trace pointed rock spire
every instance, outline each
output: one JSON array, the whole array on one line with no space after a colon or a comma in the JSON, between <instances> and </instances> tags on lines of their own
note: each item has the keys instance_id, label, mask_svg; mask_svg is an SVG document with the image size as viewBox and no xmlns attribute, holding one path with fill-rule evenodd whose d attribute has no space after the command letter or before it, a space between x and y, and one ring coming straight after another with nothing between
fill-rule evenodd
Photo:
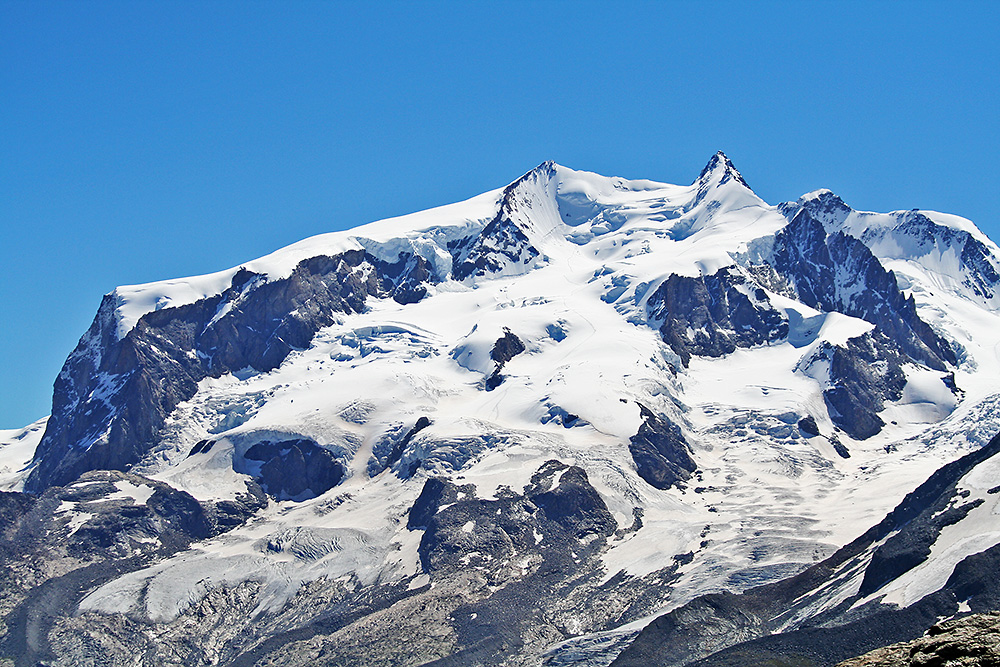
<instances>
[{"instance_id":1,"label":"pointed rock spire","mask_svg":"<svg viewBox=\"0 0 1000 667\"><path fill-rule=\"evenodd\" d=\"M722 185L730 180L734 180L738 182L748 189L751 189L732 162L724 152L718 151L709 161L699 176L698 183L703 184L707 184L714 181L718 185Z\"/></svg>"}]
</instances>

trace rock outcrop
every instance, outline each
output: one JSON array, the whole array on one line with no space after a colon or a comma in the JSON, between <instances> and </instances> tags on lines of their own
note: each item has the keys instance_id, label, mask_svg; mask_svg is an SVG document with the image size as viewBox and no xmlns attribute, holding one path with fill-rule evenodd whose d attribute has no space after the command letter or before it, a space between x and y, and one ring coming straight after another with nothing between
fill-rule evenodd
<instances>
[{"instance_id":1,"label":"rock outcrop","mask_svg":"<svg viewBox=\"0 0 1000 667\"><path fill-rule=\"evenodd\" d=\"M640 476L651 485L659 489L667 489L688 480L698 467L690 453L690 447L684 437L680 427L664 416L655 414L645 406L639 404L643 422L638 431L630 440L629 449Z\"/></svg>"},{"instance_id":2,"label":"rock outcrop","mask_svg":"<svg viewBox=\"0 0 1000 667\"><path fill-rule=\"evenodd\" d=\"M994 667L1000 664L1000 614L977 614L945 621L930 627L922 638L881 648L861 656L838 663L836 667Z\"/></svg>"},{"instance_id":3,"label":"rock outcrop","mask_svg":"<svg viewBox=\"0 0 1000 667\"><path fill-rule=\"evenodd\" d=\"M657 324L664 341L677 354L684 366L688 365L692 355L718 357L731 353L739 347L744 348L782 339L788 335L788 324L784 317L772 306L763 291L734 268L724 268L713 274L696 278L673 274L669 276L647 300L647 317L651 324Z\"/></svg>"},{"instance_id":4,"label":"rock outcrop","mask_svg":"<svg viewBox=\"0 0 1000 667\"><path fill-rule=\"evenodd\" d=\"M867 246L859 240L842 232L828 234L821 222L812 217L807 209L801 208L795 212L787 226L776 234L770 263L778 274L786 281L795 296L805 304L823 312L837 311L875 324L885 336L894 341L899 350L915 361L937 370L944 370L946 364L955 364L957 360L953 347L918 316L914 299L903 294L893 274L885 269Z\"/></svg>"}]
</instances>

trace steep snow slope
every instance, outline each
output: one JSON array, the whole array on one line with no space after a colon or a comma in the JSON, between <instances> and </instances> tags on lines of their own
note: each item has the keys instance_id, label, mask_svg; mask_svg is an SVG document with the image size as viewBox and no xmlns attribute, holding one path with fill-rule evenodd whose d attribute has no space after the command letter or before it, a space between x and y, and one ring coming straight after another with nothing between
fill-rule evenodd
<instances>
[{"instance_id":1,"label":"steep snow slope","mask_svg":"<svg viewBox=\"0 0 1000 667\"><path fill-rule=\"evenodd\" d=\"M258 483L272 500L247 523L100 584L79 602L82 613L124 614L166 627L183 623L221 592L247 589L249 621L297 627L286 615L305 594L336 582L355 591L387 587L394 595L432 595L425 585L456 586L452 566L496 577L484 599L545 575L555 528L540 522L523 541L504 527L498 539L465 549L464 564L438 560L440 544L478 544L488 517L545 505L564 477L589 516L612 516L578 527L574 512L545 515L576 536L558 546L580 570L578 602L620 598L620 607L591 609L519 637L523 661L555 645L550 659L581 654L597 631L612 632L601 653L653 614L715 590L740 590L797 572L855 537L935 469L988 441L1000 425L992 379L998 373L997 248L966 220L934 213L861 214L823 191L775 208L760 200L721 152L689 187L607 177L544 163L507 187L464 202L303 241L253 262L209 276L116 289L57 379L55 406L28 477L10 479L36 493L71 483L87 469L123 469L177 489L203 504L241 502ZM413 512L443 479L440 506L441 526L416 522ZM453 621L445 653L471 649L473 620ZM94 512L78 503L60 511L75 529L84 528ZM234 655L266 637L228 647Z\"/></svg>"},{"instance_id":2,"label":"steep snow slope","mask_svg":"<svg viewBox=\"0 0 1000 667\"><path fill-rule=\"evenodd\" d=\"M43 418L21 429L0 430L0 491L20 491L23 487L24 482L31 469L32 459L45 430L47 418Z\"/></svg>"},{"instance_id":3,"label":"steep snow slope","mask_svg":"<svg viewBox=\"0 0 1000 667\"><path fill-rule=\"evenodd\" d=\"M119 337L124 337L146 313L160 309L183 306L223 292L231 283L233 277L241 268L264 276L269 280L278 280L291 274L297 264L304 259L321 255L335 255L350 250L365 250L389 262L395 261L400 252L410 252L428 259L441 276L449 274L451 258L444 249L448 241L465 236L481 229L495 213L501 189L476 196L467 201L435 208L405 216L372 223L347 231L319 235L288 246L266 256L231 269L203 276L118 287L113 292Z\"/></svg>"}]
</instances>

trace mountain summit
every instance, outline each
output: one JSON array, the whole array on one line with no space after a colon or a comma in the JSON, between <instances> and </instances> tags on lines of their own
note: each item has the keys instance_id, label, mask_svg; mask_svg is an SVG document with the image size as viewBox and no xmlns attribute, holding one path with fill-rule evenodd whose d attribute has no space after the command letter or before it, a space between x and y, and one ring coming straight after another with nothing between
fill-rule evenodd
<instances>
[{"instance_id":1,"label":"mountain summit","mask_svg":"<svg viewBox=\"0 0 1000 667\"><path fill-rule=\"evenodd\" d=\"M311 238L216 274L118 288L109 294L55 381L51 417L0 439L6 559L13 569L4 648L29 660L79 661L91 651L141 663L284 664L609 664L651 619L720 592L735 594L806 571L864 533L939 467L981 449L997 432L1000 250L968 220L929 211L860 213L824 189L773 207L759 198L721 151L689 186L609 177L545 162L503 188L452 205ZM892 600L908 605L945 585L937 578L911 580ZM781 631L798 629L836 606L804 605ZM993 543L949 540L952 566ZM881 558L878 535L837 563ZM945 501L938 486L920 496L923 508L962 496L958 477ZM870 578L861 597L842 596L882 611ZM881 565L873 575L885 587L906 573ZM644 634L637 651L657 653L657 635ZM57 597L66 606L33 621Z\"/></svg>"},{"instance_id":2,"label":"mountain summit","mask_svg":"<svg viewBox=\"0 0 1000 667\"><path fill-rule=\"evenodd\" d=\"M736 168L728 157L722 151L718 151L711 159L699 176L698 182L699 184L712 182L721 185L731 179L739 183L745 188L750 189L750 187L744 180L740 173Z\"/></svg>"}]
</instances>

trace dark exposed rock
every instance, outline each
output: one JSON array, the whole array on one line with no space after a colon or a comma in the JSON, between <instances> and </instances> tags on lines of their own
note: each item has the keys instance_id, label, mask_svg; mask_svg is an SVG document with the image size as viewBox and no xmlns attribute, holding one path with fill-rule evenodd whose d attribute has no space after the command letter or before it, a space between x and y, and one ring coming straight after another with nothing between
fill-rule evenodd
<instances>
[{"instance_id":1,"label":"dark exposed rock","mask_svg":"<svg viewBox=\"0 0 1000 667\"><path fill-rule=\"evenodd\" d=\"M174 624L151 624L132 615L63 616L67 627L100 626L83 644L83 654L112 663L101 642L154 663L153 640L167 651L188 643L171 661L213 660L223 664L364 664L374 659L393 664L512 664L572 636L616 628L661 607L678 567L694 561L695 551L675 556L660 572L637 578L624 572L604 579L600 555L617 526L583 469L550 460L521 492L500 488L495 499L476 498L476 487L431 478L410 511L408 527L424 531L418 552L426 571L409 581L360 585L356 575L309 583L285 609L256 616L255 604L234 604L258 581L247 581L231 590L218 587ZM391 298L402 304L420 301L435 278L423 258L403 254L390 265L360 251L338 264L325 257L301 263L296 284L272 289L263 277L244 270L235 276L227 295L142 318L131 342L87 343L66 377L69 383L90 362L93 382L64 403L88 427L47 452L62 462L34 482L39 490L52 479L72 479L78 469L100 464L124 466L147 453L163 420L199 379L248 367L257 370L275 367L294 349L307 346L328 313L362 310L368 297ZM841 559L791 582L749 596L719 595L682 609L667 622L683 661L697 660L703 651L758 638L699 664L819 664L878 639L902 636L928 619L952 612L959 598L975 608L994 596L998 554L990 550L960 563L945 595L902 614L876 606L847 613L851 600L829 611L820 623L791 624L786 637L760 637L782 626L834 573L849 570L861 551L846 550ZM239 500L209 503L157 486L145 502L107 501L121 477L96 479L92 489L63 489L67 494L0 498L0 530L20 531L19 506L31 515L39 504L56 517L61 503L95 503L100 515L84 521L63 516L30 533L41 555L56 542L44 533L52 528L73 550L71 557L102 558L155 541L160 556L240 524L267 501L265 490L276 498L299 498L340 482L344 472L329 450L308 439L251 446L244 461L258 479ZM678 279L652 303L661 333L686 366L692 354L719 356L741 347L765 344L787 335L788 323L742 269L725 269L709 277ZM878 408L900 392L900 368L914 358L891 343L892 335L878 330L867 338L828 351L831 370L828 406L840 427L860 436L879 429ZM452 246L455 270L467 276L514 272L539 258L514 207L525 204L512 189L504 197L508 216L499 215L480 235ZM680 485L698 471L679 426L641 405L643 423L629 445L639 475L660 489ZM19 636L41 638L40 650L0 647L34 664L51 661L44 648L52 626L27 624L71 605L105 579L154 561L137 556L100 572L82 572L40 587L38 597L18 610ZM401 425L376 446L369 470L393 468L400 477L412 477L424 460L428 470L460 470L490 436L442 439L440 450L462 464L436 467L431 439L413 437L431 421L425 417ZM926 533L887 540L880 568L900 572L919 558L938 525L930 521ZM499 369L525 347L509 330L491 351L496 368L485 384L491 390L504 381ZM228 619L243 634L222 651L202 650L202 631ZM745 183L721 153L698 180ZM586 422L545 399L546 421L569 427ZM771 432L790 438L799 416L789 412ZM408 632L415 642L432 636L433 652L407 652ZM147 416L127 402L132 391L146 392L134 405L154 401ZM916 531L927 509L891 530ZM317 650L308 660L282 662L299 650ZM215 442L203 439L188 455L209 453ZM309 508L329 512L348 493ZM105 360L113 346L126 359L117 367ZM703 326L695 330L683 308L691 306ZM633 525L618 536L641 529L641 511L636 507ZM698 502L714 502L715 487L698 487L709 496ZM564 328L548 331L554 342L567 337ZM836 450L846 458L848 450L830 436ZM798 421L818 435L816 421ZM411 612L410 626L395 622ZM392 612L363 619L373 610Z\"/></svg>"},{"instance_id":2,"label":"dark exposed rock","mask_svg":"<svg viewBox=\"0 0 1000 667\"><path fill-rule=\"evenodd\" d=\"M972 289L974 293L985 299L991 299L1000 285L1000 276L992 260L992 253L982 242L968 234L960 258L963 266L968 268L964 284Z\"/></svg>"},{"instance_id":3,"label":"dark exposed rock","mask_svg":"<svg viewBox=\"0 0 1000 667\"><path fill-rule=\"evenodd\" d=\"M418 588L414 582L409 598L380 614L378 625L362 618L352 631L334 632L342 626L331 621L360 605L334 605L329 622L290 632L294 645L285 637L266 640L266 650L253 650L227 664L238 665L286 665L331 664L357 666L372 664L421 664L443 666L521 664L521 656L537 655L553 642L594 630L606 630L621 624L622 614L635 619L662 602L677 567L673 564L642 582L621 573L604 583L598 555L615 523L581 472L555 461L542 465L522 493L500 488L495 501L476 498L474 485L459 485L442 478L428 479L410 514L410 529L425 530L421 546L431 583ZM544 665L580 664L546 659Z\"/></svg>"},{"instance_id":4,"label":"dark exposed rock","mask_svg":"<svg viewBox=\"0 0 1000 667\"><path fill-rule=\"evenodd\" d=\"M403 439L395 444L387 462L387 467L398 461L406 447L415 435L420 431L426 428L432 424L431 420L425 416L421 416L410 430L406 434Z\"/></svg>"},{"instance_id":5,"label":"dark exposed rock","mask_svg":"<svg viewBox=\"0 0 1000 667\"><path fill-rule=\"evenodd\" d=\"M90 590L117 576L141 567L141 558L135 557L130 559L101 560L72 570L68 573L37 581L30 588L10 590L9 586L4 585L6 595L17 601L14 607L4 620L8 632L0 638L0 654L7 658L17 658L7 665L56 665L58 657L50 647L48 637L51 630L65 610L70 609ZM101 655L98 650L93 655Z\"/></svg>"},{"instance_id":6,"label":"dark exposed rock","mask_svg":"<svg viewBox=\"0 0 1000 667\"><path fill-rule=\"evenodd\" d=\"M460 281L472 276L481 276L491 273L498 273L511 266L522 269L540 256L540 251L533 246L525 233L511 217L519 207L530 206L530 202L525 203L522 189L528 185L550 178L555 170L554 163L546 162L526 174L506 188L501 197L498 213L480 233L448 244L452 257L452 278Z\"/></svg>"},{"instance_id":7,"label":"dark exposed rock","mask_svg":"<svg viewBox=\"0 0 1000 667\"><path fill-rule=\"evenodd\" d=\"M900 399L907 380L903 367L906 360L889 340L877 328L870 332L848 340L845 345L832 345L824 343L811 358L799 364L804 367L821 360L829 364L829 387L822 393L830 417L834 424L856 439L862 440L878 433L885 424L878 414L887 402Z\"/></svg>"},{"instance_id":8,"label":"dark exposed rock","mask_svg":"<svg viewBox=\"0 0 1000 667\"><path fill-rule=\"evenodd\" d=\"M522 341L508 329L504 328L504 336L498 339L495 343L490 355L491 359L496 363L498 368L502 368L504 364L517 355L525 351L525 347Z\"/></svg>"},{"instance_id":9,"label":"dark exposed rock","mask_svg":"<svg viewBox=\"0 0 1000 667\"><path fill-rule=\"evenodd\" d=\"M20 520L35 502L35 498L27 494L15 492L0 492L0 534L4 533L13 528L18 524Z\"/></svg>"},{"instance_id":10,"label":"dark exposed rock","mask_svg":"<svg viewBox=\"0 0 1000 667\"><path fill-rule=\"evenodd\" d=\"M964 392L957 384L954 372L948 372L942 379L942 381L949 390L955 395L962 398Z\"/></svg>"},{"instance_id":11,"label":"dark exposed rock","mask_svg":"<svg viewBox=\"0 0 1000 667\"><path fill-rule=\"evenodd\" d=\"M484 385L485 391L492 391L502 384L504 377L497 369L491 375L486 378Z\"/></svg>"},{"instance_id":12,"label":"dark exposed rock","mask_svg":"<svg viewBox=\"0 0 1000 667\"><path fill-rule=\"evenodd\" d=\"M405 253L400 253L396 262L391 264L381 262L377 263L384 290L398 303L404 305L419 302L427 293L427 285L438 281L428 263L422 256Z\"/></svg>"},{"instance_id":13,"label":"dark exposed rock","mask_svg":"<svg viewBox=\"0 0 1000 667\"><path fill-rule=\"evenodd\" d=\"M683 365L687 366L692 355L718 357L731 353L738 347L749 347L783 339L788 335L788 321L769 302L764 291L747 279L734 267L726 267L709 276L689 277L673 274L665 280L647 301L647 318L652 323L659 323L659 329L663 339L680 358Z\"/></svg>"},{"instance_id":14,"label":"dark exposed rock","mask_svg":"<svg viewBox=\"0 0 1000 667\"><path fill-rule=\"evenodd\" d=\"M648 483L659 489L666 489L689 479L697 467L689 452L689 447L679 427L664 416L656 415L644 405L639 404L643 422L638 431L630 440L629 450L636 465L638 474Z\"/></svg>"},{"instance_id":15,"label":"dark exposed rock","mask_svg":"<svg viewBox=\"0 0 1000 667\"><path fill-rule=\"evenodd\" d=\"M548 461L532 476L530 485L525 490L525 496L544 512L545 517L559 525L577 538L583 538L590 534L605 537L614 533L617 524L598 493L590 484L586 472L577 466L568 466L558 461Z\"/></svg>"},{"instance_id":16,"label":"dark exposed rock","mask_svg":"<svg viewBox=\"0 0 1000 667\"><path fill-rule=\"evenodd\" d=\"M368 464L368 475L373 477L396 463L401 457L406 448L417 433L431 425L431 420L425 416L421 416L412 427L408 428L402 425L392 428L373 448L373 453Z\"/></svg>"},{"instance_id":17,"label":"dark exposed rock","mask_svg":"<svg viewBox=\"0 0 1000 667\"><path fill-rule=\"evenodd\" d=\"M200 502L188 494L155 480L116 471L94 471L85 473L76 485L49 488L42 495L0 494L0 507L22 509L20 516L0 532L0 604L6 632L0 632L0 655L17 657L16 664L58 664L49 633L64 617L71 616L84 595L112 578L134 571L189 547L194 542L220 534L243 522L267 503L265 495L251 482L246 493L233 501ZM60 563L59 567L46 567L44 563Z\"/></svg>"},{"instance_id":18,"label":"dark exposed rock","mask_svg":"<svg viewBox=\"0 0 1000 667\"><path fill-rule=\"evenodd\" d=\"M722 151L718 151L710 160L703 169L695 183L697 187L696 195L685 208L689 211L704 202L714 188L733 181L737 182L749 190L747 183L731 161Z\"/></svg>"},{"instance_id":19,"label":"dark exposed rock","mask_svg":"<svg viewBox=\"0 0 1000 667\"><path fill-rule=\"evenodd\" d=\"M248 470L260 484L267 494L279 500L302 500L320 495L337 485L343 479L344 469L331 453L311 440L298 439L277 442L263 441L255 444L244 453L244 460L259 462L259 473Z\"/></svg>"},{"instance_id":20,"label":"dark exposed rock","mask_svg":"<svg viewBox=\"0 0 1000 667\"><path fill-rule=\"evenodd\" d=\"M832 440L831 442L836 453L842 458L847 459L851 457L849 449L838 440Z\"/></svg>"},{"instance_id":21,"label":"dark exposed rock","mask_svg":"<svg viewBox=\"0 0 1000 667\"><path fill-rule=\"evenodd\" d=\"M578 415L569 412L558 406L550 406L545 415L540 419L540 423L544 424L553 423L562 425L565 428L572 428L586 425L589 423Z\"/></svg>"},{"instance_id":22,"label":"dark exposed rock","mask_svg":"<svg viewBox=\"0 0 1000 667\"><path fill-rule=\"evenodd\" d=\"M841 346L826 345L816 354L830 362L830 387L823 393L832 421L855 439L865 439L879 432L885 424L878 415L886 402L900 399L907 378L901 367L910 361L943 372L948 364L957 364L957 355L951 344L918 317L914 298L904 296L893 276L860 240L839 232L830 235L808 207L789 205L784 209L791 222L777 233L768 263L744 266L745 274L731 266L706 277L669 276L647 300L647 320L658 327L663 339L686 367L692 355L721 357L738 349L780 340L789 334L788 320L772 305L759 285L787 294L822 312L836 311L871 322L876 329ZM822 214L836 222L851 211L833 196L824 200Z\"/></svg>"},{"instance_id":23,"label":"dark exposed rock","mask_svg":"<svg viewBox=\"0 0 1000 667\"><path fill-rule=\"evenodd\" d=\"M15 498L26 510L9 534L12 550L19 551L56 540L68 554L87 560L95 558L127 558L151 548L160 553L171 553L195 541L215 536L243 522L267 503L266 499L254 483L247 493L232 501L200 502L186 492L175 489L161 482L117 471L96 471L86 473L79 484L65 487L54 487L27 505L18 497L24 494L3 494Z\"/></svg>"},{"instance_id":24,"label":"dark exposed rock","mask_svg":"<svg viewBox=\"0 0 1000 667\"><path fill-rule=\"evenodd\" d=\"M493 372L486 380L485 385L486 391L491 391L503 382L504 377L501 373L503 366L515 356L522 353L526 349L524 343L514 334L510 330L505 328L505 335L496 341L491 351L491 358L496 364Z\"/></svg>"},{"instance_id":25,"label":"dark exposed rock","mask_svg":"<svg viewBox=\"0 0 1000 667\"><path fill-rule=\"evenodd\" d=\"M829 667L853 654L900 639L911 639L919 636L923 629L938 618L934 612L945 613L950 607L932 600L932 603L891 612L887 611L873 614L861 620L834 627L809 627L785 633L774 634L738 644L688 664L689 667Z\"/></svg>"},{"instance_id":26,"label":"dark exposed rock","mask_svg":"<svg viewBox=\"0 0 1000 667\"><path fill-rule=\"evenodd\" d=\"M938 224L918 210L893 214L899 221L892 227L873 226L865 231L860 239L870 246L892 235L895 246L903 246L904 252L913 257L918 257L936 252L946 253L952 250L958 254L963 283L974 294L988 300L994 296L1000 283L1000 275L988 249L980 240L965 230ZM838 196L828 191L824 191L813 198L782 206L782 211L791 218L800 207L805 208L811 216L822 222L828 230L836 229L852 211Z\"/></svg>"},{"instance_id":27,"label":"dark exposed rock","mask_svg":"<svg viewBox=\"0 0 1000 667\"><path fill-rule=\"evenodd\" d=\"M734 180L749 189L749 186L735 166L724 152L718 151L708 162L700 174L697 183L706 182L711 176L717 172L721 174L719 181L719 185L727 183L730 180Z\"/></svg>"},{"instance_id":28,"label":"dark exposed rock","mask_svg":"<svg viewBox=\"0 0 1000 667\"><path fill-rule=\"evenodd\" d=\"M508 263L524 262L522 255L529 261L540 255L517 224L501 213L489 223L479 236L469 237L457 243L448 245L454 259L453 268L453 277L458 280L463 280L473 275L479 276L502 271Z\"/></svg>"},{"instance_id":29,"label":"dark exposed rock","mask_svg":"<svg viewBox=\"0 0 1000 667\"><path fill-rule=\"evenodd\" d=\"M906 379L901 365L911 361L939 371L958 362L953 346L918 316L914 299L903 295L893 274L886 270L863 242L842 232L828 234L825 225L838 225L851 211L838 197L827 192L802 204L789 204L781 208L791 222L776 234L770 262L778 281L785 281L788 294L823 312L836 311L871 322L876 328L864 336L852 339L844 346L827 346L820 352L831 363L830 378L831 387L824 391L824 398L833 422L856 439L865 439L879 432L884 425L877 413L883 409L884 402L900 398ZM782 291L781 285L771 283L770 288Z\"/></svg>"},{"instance_id":30,"label":"dark exposed rock","mask_svg":"<svg viewBox=\"0 0 1000 667\"><path fill-rule=\"evenodd\" d=\"M546 325L546 334L556 342L562 342L567 337L566 324L563 320L559 322Z\"/></svg>"},{"instance_id":31,"label":"dark exposed rock","mask_svg":"<svg viewBox=\"0 0 1000 667\"><path fill-rule=\"evenodd\" d=\"M394 263L386 263L358 249L337 255L313 257L300 262L289 277L272 281L244 269L236 273L224 293L181 306L164 308L145 314L120 341L117 336L117 303L114 294L106 296L93 323L67 361L55 383L53 413L35 456L39 463L26 483L26 490L37 494L50 485L68 483L89 469L124 469L139 460L154 443L165 419L179 403L196 394L198 381L246 368L264 372L277 367L293 349L307 348L317 330L334 322L337 313L360 313L369 297L393 298L404 304L421 298L423 283L435 280L424 258L404 254Z\"/></svg>"},{"instance_id":32,"label":"dark exposed rock","mask_svg":"<svg viewBox=\"0 0 1000 667\"><path fill-rule=\"evenodd\" d=\"M425 482L420 494L408 513L408 521L407 526L410 530L427 528L430 524L431 520L442 506L452 504L459 499L459 494L474 496L475 485L465 485L459 486L438 477L431 477Z\"/></svg>"},{"instance_id":33,"label":"dark exposed rock","mask_svg":"<svg viewBox=\"0 0 1000 667\"><path fill-rule=\"evenodd\" d=\"M808 198L803 197L798 202L783 204L780 208L787 217L793 217L799 207L805 207L812 217L821 222L827 230L837 230L853 211L839 196L828 190L821 190L814 193Z\"/></svg>"},{"instance_id":34,"label":"dark exposed rock","mask_svg":"<svg viewBox=\"0 0 1000 667\"><path fill-rule=\"evenodd\" d=\"M917 315L915 301L901 292L893 274L885 269L864 243L841 232L828 235L822 223L811 215L807 208L786 208L786 215L791 215L790 223L776 234L771 261L773 267L788 283L800 301L823 312L836 311L874 323L885 337L892 340L900 351L915 361L942 372L947 364L954 364L958 361L953 347Z\"/></svg>"},{"instance_id":35,"label":"dark exposed rock","mask_svg":"<svg viewBox=\"0 0 1000 667\"><path fill-rule=\"evenodd\" d=\"M820 431L814 417L807 415L798 421L798 426L801 432L809 436L814 436L819 435Z\"/></svg>"},{"instance_id":36,"label":"dark exposed rock","mask_svg":"<svg viewBox=\"0 0 1000 667\"><path fill-rule=\"evenodd\" d=\"M956 565L944 588L955 600L964 600L972 612L1000 611L1000 583L996 574L1000 569L1000 545L995 545L988 549L969 556Z\"/></svg>"},{"instance_id":37,"label":"dark exposed rock","mask_svg":"<svg viewBox=\"0 0 1000 667\"><path fill-rule=\"evenodd\" d=\"M160 542L159 550L169 553L187 546L191 541L209 538L243 524L247 519L268 503L257 484L249 483L247 492L234 500L199 502L189 494L162 483L142 477L110 471L85 473L82 479L87 485L53 488L53 496L61 503L75 503L90 517L80 526L70 530L65 542L69 553L90 559L97 549L106 555L130 556L137 543L153 538ZM121 483L137 487L151 487L152 491L142 503L118 492ZM35 521L47 521L43 512ZM73 513L60 515L70 517Z\"/></svg>"},{"instance_id":38,"label":"dark exposed rock","mask_svg":"<svg viewBox=\"0 0 1000 667\"><path fill-rule=\"evenodd\" d=\"M221 500L210 503L202 503L215 534L226 532L244 523L259 510L267 506L268 502L267 496L261 487L253 480L246 480L247 492L239 495L234 500Z\"/></svg>"},{"instance_id":39,"label":"dark exposed rock","mask_svg":"<svg viewBox=\"0 0 1000 667\"><path fill-rule=\"evenodd\" d=\"M512 553L526 554L541 551L547 561L564 564L571 551L581 554L598 547L594 539L602 540L614 534L617 524L600 495L594 490L583 469L556 461L548 461L534 474L522 494L511 492L493 500L478 499L472 486L460 487L439 478L429 478L410 512L408 524L410 529L425 527L419 550L424 569L431 572L468 566L470 554L477 554L474 558L480 567L502 568Z\"/></svg>"},{"instance_id":40,"label":"dark exposed rock","mask_svg":"<svg viewBox=\"0 0 1000 667\"><path fill-rule=\"evenodd\" d=\"M983 503L981 499L955 507L948 507L953 499L943 496L931 506L933 513L923 512L907 525L907 529L891 537L875 551L867 568L859 590L860 596L866 596L876 591L884 585L924 562L930 554L932 546L939 536L942 529L959 522L972 510Z\"/></svg>"},{"instance_id":41,"label":"dark exposed rock","mask_svg":"<svg viewBox=\"0 0 1000 667\"><path fill-rule=\"evenodd\" d=\"M189 457L196 454L203 453L208 453L214 445L214 441L204 439L199 441L193 446L188 455Z\"/></svg>"}]
</instances>

